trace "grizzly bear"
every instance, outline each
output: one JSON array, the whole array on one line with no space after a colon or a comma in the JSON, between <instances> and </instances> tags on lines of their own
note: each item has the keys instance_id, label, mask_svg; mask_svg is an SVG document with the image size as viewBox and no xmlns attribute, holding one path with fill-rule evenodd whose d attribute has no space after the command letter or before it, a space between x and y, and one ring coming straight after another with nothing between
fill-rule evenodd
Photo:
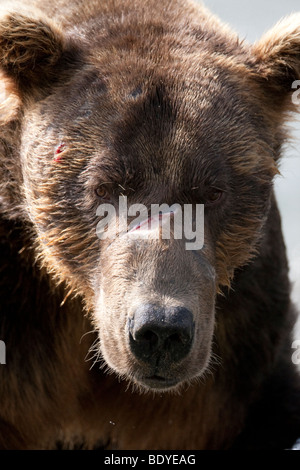
<instances>
[{"instance_id":1,"label":"grizzly bear","mask_svg":"<svg viewBox=\"0 0 300 470\"><path fill-rule=\"evenodd\" d=\"M292 359L292 332L297 313L290 301L288 267L273 186L281 151L288 135L285 125L294 109L292 84L300 77L300 14L285 18L252 46L241 40L204 7L187 0L53 0L27 0L26 5L12 1L0 6L0 65L2 86L0 191L1 219L0 338L6 349L6 363L0 365L0 445L1 449L290 449L300 435L300 378ZM197 207L204 207L204 244L195 247L187 233L176 237L175 217L188 206L192 231L197 236ZM117 225L124 228L115 233L106 212L113 208ZM126 200L129 218L121 217L120 204ZM169 219L170 237L163 237L163 222ZM150 208L159 206L158 216L150 217ZM142 210L147 214L134 225Z\"/></svg>"}]
</instances>

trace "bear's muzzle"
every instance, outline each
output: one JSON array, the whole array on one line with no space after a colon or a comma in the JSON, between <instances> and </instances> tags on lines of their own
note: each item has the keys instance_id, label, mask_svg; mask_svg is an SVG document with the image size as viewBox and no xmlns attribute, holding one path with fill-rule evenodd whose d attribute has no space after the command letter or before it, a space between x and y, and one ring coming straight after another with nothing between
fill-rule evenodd
<instances>
[{"instance_id":1,"label":"bear's muzzle","mask_svg":"<svg viewBox=\"0 0 300 470\"><path fill-rule=\"evenodd\" d=\"M181 306L165 308L157 305L149 304L143 304L138 307L135 312L133 317L128 320L129 343L132 354L140 361L147 365L153 372L145 378L147 382L154 383L156 387L158 382L163 386L164 382L168 383L168 376L170 367L184 359L189 353L191 349L194 337L194 320L191 311L186 308Z\"/></svg>"}]
</instances>

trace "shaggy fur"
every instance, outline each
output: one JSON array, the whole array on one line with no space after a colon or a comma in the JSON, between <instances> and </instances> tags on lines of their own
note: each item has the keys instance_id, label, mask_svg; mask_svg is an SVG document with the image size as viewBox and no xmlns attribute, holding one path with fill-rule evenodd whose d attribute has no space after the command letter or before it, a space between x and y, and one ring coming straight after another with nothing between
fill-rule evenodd
<instances>
[{"instance_id":1,"label":"shaggy fur","mask_svg":"<svg viewBox=\"0 0 300 470\"><path fill-rule=\"evenodd\" d=\"M0 367L0 446L4 449L92 448L121 449L282 449L290 447L300 434L300 378L291 360L292 330L296 315L291 304L287 262L278 213L272 187L286 133L284 125L293 109L291 83L300 77L300 14L285 18L253 46L247 45L204 8L187 0L135 1L30 0L26 8L16 2L3 3L0 12L0 67L8 98L2 101L0 139L0 246L1 274L0 337L7 345L7 364ZM127 196L128 204L205 203L205 243L202 251L185 251L183 240L148 240L140 244L125 234L112 241L97 239L97 206L106 201L116 206L120 195ZM178 362L168 353L149 362L136 357L131 347L129 326L141 304L170 311L185 307L192 315L195 331L191 351Z\"/></svg>"}]
</instances>

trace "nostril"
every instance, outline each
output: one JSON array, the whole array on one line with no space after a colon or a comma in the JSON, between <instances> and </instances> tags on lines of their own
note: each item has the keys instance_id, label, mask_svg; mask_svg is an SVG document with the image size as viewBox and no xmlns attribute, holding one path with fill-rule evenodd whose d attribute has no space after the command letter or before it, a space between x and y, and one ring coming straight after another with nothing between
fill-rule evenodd
<instances>
[{"instance_id":1,"label":"nostril","mask_svg":"<svg viewBox=\"0 0 300 470\"><path fill-rule=\"evenodd\" d=\"M140 339L150 342L153 344L158 342L158 338L157 334L150 330L147 330L142 336Z\"/></svg>"},{"instance_id":2,"label":"nostril","mask_svg":"<svg viewBox=\"0 0 300 470\"><path fill-rule=\"evenodd\" d=\"M158 343L159 339L158 335L153 331L150 329L146 328L136 329L133 332L132 336L135 342L148 344L154 346Z\"/></svg>"}]
</instances>

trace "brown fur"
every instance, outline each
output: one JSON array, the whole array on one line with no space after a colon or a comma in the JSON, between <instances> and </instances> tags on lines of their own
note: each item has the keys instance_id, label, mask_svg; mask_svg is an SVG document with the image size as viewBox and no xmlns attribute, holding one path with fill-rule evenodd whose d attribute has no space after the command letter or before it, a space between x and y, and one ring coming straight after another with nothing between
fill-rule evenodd
<instances>
[{"instance_id":1,"label":"brown fur","mask_svg":"<svg viewBox=\"0 0 300 470\"><path fill-rule=\"evenodd\" d=\"M186 0L106 1L57 0L51 3L31 0L26 11L13 1L3 8L0 18L0 66L14 109L8 109L6 100L2 107L0 186L2 279L1 284L0 333L7 346L7 365L0 368L0 441L2 448L52 448L63 446L91 448L164 449L284 448L291 445L300 432L299 379L288 356L295 313L290 304L285 251L272 186L282 146L286 138L285 122L293 107L291 100L291 82L300 76L300 20L297 14L283 21L252 47L242 42L203 7ZM206 203L205 246L198 253L186 251L182 240L149 240L141 245L125 235L111 243L96 238L97 207L101 201L94 191L105 188L108 200L116 205L119 195L127 195L129 203ZM168 380L176 380L174 387L148 387L143 379L154 374L152 364L136 359L128 341L128 324L139 306L151 303L164 309L182 307L192 312L196 336L189 354L178 363L165 356L159 371ZM221 202L212 204L209 196L216 188L224 193ZM57 147L64 149L58 162L54 158ZM84 359L87 353L94 367Z\"/></svg>"}]
</instances>

